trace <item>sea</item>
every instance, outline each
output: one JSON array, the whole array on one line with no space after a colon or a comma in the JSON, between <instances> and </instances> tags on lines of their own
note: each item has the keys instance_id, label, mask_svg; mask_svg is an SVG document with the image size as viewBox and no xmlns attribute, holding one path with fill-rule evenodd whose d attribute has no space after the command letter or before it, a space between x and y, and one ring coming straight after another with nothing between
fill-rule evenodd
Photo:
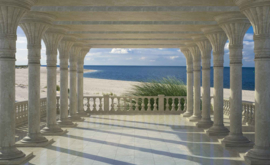
<instances>
[{"instance_id":1,"label":"sea","mask_svg":"<svg viewBox=\"0 0 270 165\"><path fill-rule=\"evenodd\" d=\"M105 79L118 80L131 81L150 82L153 80L158 80L163 78L172 77L176 78L182 81L186 84L186 66L96 66L84 65L84 69L95 70L95 72L84 73L84 77L92 78ZM247 67L243 67L242 72L242 90L255 90L255 68ZM224 88L230 88L230 67L224 67ZM211 88L214 84L213 79L213 68L211 68Z\"/></svg>"}]
</instances>

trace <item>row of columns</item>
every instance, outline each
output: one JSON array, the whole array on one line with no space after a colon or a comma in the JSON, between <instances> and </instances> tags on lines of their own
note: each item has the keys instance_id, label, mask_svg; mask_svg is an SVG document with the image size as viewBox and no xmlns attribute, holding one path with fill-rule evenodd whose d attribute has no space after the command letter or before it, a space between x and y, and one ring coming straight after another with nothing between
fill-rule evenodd
<instances>
[{"instance_id":1,"label":"row of columns","mask_svg":"<svg viewBox=\"0 0 270 165\"><path fill-rule=\"evenodd\" d=\"M196 121L198 127L208 129L206 132L209 136L225 136L221 143L227 147L249 147L254 144L244 136L242 132L242 59L243 39L246 32L252 24L254 30L255 74L255 143L254 148L248 151L245 155L246 164L269 164L270 160L270 113L269 109L270 105L269 101L270 97L270 31L269 27L270 23L270 1L259 2L244 0L235 0L235 2L240 8L241 12L232 12L214 17L218 24L200 29L205 34L201 35L193 36L193 42L186 43L186 45L180 48L187 60L187 110L182 116L189 117L190 121ZM229 40L230 62L230 106L231 111L230 116L230 131L224 126L223 117L223 78L224 48L228 38ZM214 84L214 122L211 121L210 114L210 70L211 48L213 52ZM202 84L203 88L202 99L202 111L200 111L200 93L199 89L200 85L200 59L202 59ZM194 92L191 90L194 86ZM192 76L194 80L193 84Z\"/></svg>"},{"instance_id":2,"label":"row of columns","mask_svg":"<svg viewBox=\"0 0 270 165\"><path fill-rule=\"evenodd\" d=\"M45 146L51 142L43 135L59 135L67 133L60 127L72 127L76 126L72 121L81 121L83 109L83 61L90 48L78 41L76 36L71 36L66 34L68 29L62 26L53 26L52 23L55 18L53 15L39 12L29 12L30 8L35 2L35 0L23 0L21 1L13 0L8 1L0 1L0 56L0 133L0 160L12 160L20 158L21 161L26 158L24 153L16 148L16 145L21 146ZM18 144L15 144L15 66L16 40L16 30L19 25L25 33L27 40L28 55L29 89L28 116L28 129L27 136L22 139ZM47 65L47 112L46 127L40 130L40 72L41 44L42 38L46 45ZM60 118L57 122L56 115L56 104L57 50L59 50L60 68ZM70 62L70 108L68 113L68 62ZM76 78L78 82L76 85Z\"/></svg>"},{"instance_id":3,"label":"row of columns","mask_svg":"<svg viewBox=\"0 0 270 165\"><path fill-rule=\"evenodd\" d=\"M270 160L270 113L269 109L270 105L270 82L270 31L269 27L270 23L270 0L259 1L239 0L233 0L246 17L238 13L228 13L223 16L216 17L219 26L213 26L201 29L212 46L214 62L214 121L213 126L206 132L210 135L226 135L230 132L224 127L223 118L223 70L224 46L228 37L230 42L231 90L231 99L230 134L224 138L223 143L243 146L251 144L242 134L241 121L241 93L239 87L241 87L241 74L243 37L248 27L249 21L252 25L254 30L255 72L255 105L256 109L255 120L255 146L246 154L245 159L248 164L269 164ZM16 30L19 22L27 37L29 54L28 56L29 62L29 104L29 126L28 135L23 139L22 143L42 143L48 141L45 137L41 135L39 128L40 118L39 106L40 90L40 59L41 39L46 31L52 26L52 20L55 18L51 15L38 13L28 13L22 20L21 18L29 11L35 0L11 0L7 1L0 1L1 10L0 21L0 115L0 132L5 132L5 134L0 134L0 160L20 158L26 155L15 148L15 111L14 107L15 99L15 64L16 42ZM194 44L187 43L187 48L181 48L187 58L188 100L188 107L187 111L184 115L189 116L194 112L191 119L192 120L201 118L197 125L201 127L205 121L208 128L211 124L209 112L210 88L208 80L209 70L207 67L209 60L207 57L205 48L199 43L208 40L196 40L194 37ZM61 117L59 124L73 125L69 120L73 118L81 120L80 116L75 110L77 106L75 102L71 103L70 118L67 117L67 96L67 84L61 82L62 87L61 94L61 104L66 104L61 106ZM198 101L200 91L198 88L199 72L197 64L200 53L202 57L203 69L203 89L203 100L206 100L202 107L203 118L198 109L200 101ZM70 101L76 100L76 69L76 60L70 59L70 66L72 80L71 85ZM60 50L60 59L66 59L61 64L61 80L67 80L67 50ZM48 53L47 51L50 78L55 78L54 74L55 52L52 48ZM56 130L61 132L60 128L56 126L54 118L47 119L47 127L41 132L52 132L49 130ZM53 115L55 110L50 111L53 105L48 106L49 115ZM78 56L79 52L72 50L74 56ZM193 100L193 75L194 77L194 91L195 95ZM54 96L50 96L48 101L52 102ZM65 46L61 42L59 47ZM193 51L198 47L200 51ZM51 87L56 84L50 82ZM67 44L74 49L71 44ZM65 40L66 43L71 40Z\"/></svg>"}]
</instances>

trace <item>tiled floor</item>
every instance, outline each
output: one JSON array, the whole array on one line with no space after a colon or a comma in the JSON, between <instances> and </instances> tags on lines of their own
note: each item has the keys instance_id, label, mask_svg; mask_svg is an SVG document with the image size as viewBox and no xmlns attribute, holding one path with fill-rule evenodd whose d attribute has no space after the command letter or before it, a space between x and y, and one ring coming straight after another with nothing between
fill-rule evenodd
<instances>
[{"instance_id":1,"label":"tiled floor","mask_svg":"<svg viewBox=\"0 0 270 165\"><path fill-rule=\"evenodd\" d=\"M225 149L221 146L216 138L210 138L205 134L203 129L198 129L190 122L181 116L175 115L158 115L154 116L147 115L143 116L96 116L86 117L84 122L79 122L77 128L68 128L68 134L63 136L57 136L53 137L55 141L52 145L45 148L19 148L25 152L34 152L35 157L25 165L56 165L60 164L67 165L71 164L74 165L134 165L196 165L200 164L209 165L237 165L244 164L242 159L236 151Z\"/></svg>"}]
</instances>

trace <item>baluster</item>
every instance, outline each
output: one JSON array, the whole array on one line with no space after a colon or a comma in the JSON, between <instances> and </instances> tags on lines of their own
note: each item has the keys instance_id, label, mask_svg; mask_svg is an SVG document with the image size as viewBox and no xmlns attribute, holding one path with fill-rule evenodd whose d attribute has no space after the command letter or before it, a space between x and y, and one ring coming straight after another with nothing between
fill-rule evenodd
<instances>
[{"instance_id":1,"label":"baluster","mask_svg":"<svg viewBox=\"0 0 270 165\"><path fill-rule=\"evenodd\" d=\"M114 106L114 97L111 97L111 102L112 100L111 107L111 111L115 111Z\"/></svg>"},{"instance_id":2,"label":"baluster","mask_svg":"<svg viewBox=\"0 0 270 165\"><path fill-rule=\"evenodd\" d=\"M177 98L178 102L178 106L177 111L181 112L181 98Z\"/></svg>"},{"instance_id":3,"label":"baluster","mask_svg":"<svg viewBox=\"0 0 270 165\"><path fill-rule=\"evenodd\" d=\"M250 106L251 105L247 104L247 110L246 119L246 123L247 125L250 118Z\"/></svg>"},{"instance_id":4,"label":"baluster","mask_svg":"<svg viewBox=\"0 0 270 165\"><path fill-rule=\"evenodd\" d=\"M175 104L174 101L175 103L175 98L172 98L172 100L171 111L175 111Z\"/></svg>"},{"instance_id":5,"label":"baluster","mask_svg":"<svg viewBox=\"0 0 270 165\"><path fill-rule=\"evenodd\" d=\"M256 114L255 110L256 112L255 105L252 105L253 113L251 124L253 126L255 126L255 112Z\"/></svg>"},{"instance_id":6,"label":"baluster","mask_svg":"<svg viewBox=\"0 0 270 165\"><path fill-rule=\"evenodd\" d=\"M254 106L250 105L250 109L249 118L248 124L251 125L253 120L254 110L253 112L253 107Z\"/></svg>"},{"instance_id":7,"label":"baluster","mask_svg":"<svg viewBox=\"0 0 270 165\"><path fill-rule=\"evenodd\" d=\"M186 112L187 108L187 97L185 97L185 98L184 102L185 100L184 106L183 113Z\"/></svg>"},{"instance_id":8,"label":"baluster","mask_svg":"<svg viewBox=\"0 0 270 165\"><path fill-rule=\"evenodd\" d=\"M146 98L142 97L141 110L143 113L145 110L145 104L144 103L145 99Z\"/></svg>"},{"instance_id":9,"label":"baluster","mask_svg":"<svg viewBox=\"0 0 270 165\"><path fill-rule=\"evenodd\" d=\"M103 106L102 103L102 98L98 98L100 103L99 106L99 111L104 111L102 107Z\"/></svg>"},{"instance_id":10,"label":"baluster","mask_svg":"<svg viewBox=\"0 0 270 165\"><path fill-rule=\"evenodd\" d=\"M151 97L146 98L148 99L147 110L149 112L151 112L151 102L150 104L151 100Z\"/></svg>"},{"instance_id":11,"label":"baluster","mask_svg":"<svg viewBox=\"0 0 270 165\"><path fill-rule=\"evenodd\" d=\"M124 102L124 106L123 110L124 112L127 111L127 107L128 109L127 104L127 98L125 97L123 98Z\"/></svg>"},{"instance_id":12,"label":"baluster","mask_svg":"<svg viewBox=\"0 0 270 165\"><path fill-rule=\"evenodd\" d=\"M87 98L87 113L90 113L90 98Z\"/></svg>"},{"instance_id":13,"label":"baluster","mask_svg":"<svg viewBox=\"0 0 270 165\"><path fill-rule=\"evenodd\" d=\"M242 106L242 124L245 124L246 122L246 113L247 115L246 108L246 104L243 103Z\"/></svg>"},{"instance_id":14,"label":"baluster","mask_svg":"<svg viewBox=\"0 0 270 165\"><path fill-rule=\"evenodd\" d=\"M120 112L121 110L121 106L120 103L121 105L121 100L120 99L122 98L117 98L117 111Z\"/></svg>"},{"instance_id":15,"label":"baluster","mask_svg":"<svg viewBox=\"0 0 270 165\"><path fill-rule=\"evenodd\" d=\"M156 102L157 98L154 98L153 111L157 111L157 103Z\"/></svg>"},{"instance_id":16,"label":"baluster","mask_svg":"<svg viewBox=\"0 0 270 165\"><path fill-rule=\"evenodd\" d=\"M97 111L96 104L96 98L94 96L93 101L93 111Z\"/></svg>"},{"instance_id":17,"label":"baluster","mask_svg":"<svg viewBox=\"0 0 270 165\"><path fill-rule=\"evenodd\" d=\"M171 98L166 98L166 111L169 111L169 99Z\"/></svg>"},{"instance_id":18,"label":"baluster","mask_svg":"<svg viewBox=\"0 0 270 165\"><path fill-rule=\"evenodd\" d=\"M135 111L139 111L139 106L138 102L139 98L137 96L136 98Z\"/></svg>"}]
</instances>

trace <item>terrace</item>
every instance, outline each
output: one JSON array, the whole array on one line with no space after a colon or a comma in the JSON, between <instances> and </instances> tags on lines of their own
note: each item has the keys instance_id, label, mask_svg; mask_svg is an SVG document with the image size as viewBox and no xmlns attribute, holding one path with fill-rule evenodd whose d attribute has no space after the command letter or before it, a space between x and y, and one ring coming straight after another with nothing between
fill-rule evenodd
<instances>
[{"instance_id":1,"label":"terrace","mask_svg":"<svg viewBox=\"0 0 270 165\"><path fill-rule=\"evenodd\" d=\"M98 0L7 0L0 0L0 138L0 164L67 164L173 164L239 164L270 165L270 97L270 38L269 23L270 0L191 0ZM91 48L179 48L186 58L187 70L187 97L160 96L129 96L109 97L83 96L83 76L84 58ZM254 32L255 72L255 103L242 102L242 52L244 35L252 24ZM28 101L15 103L15 72L17 29L18 25L22 28L27 38L29 82ZM41 43L42 39L46 45L47 65L47 98L40 100L40 73ZM224 48L228 39L230 54L230 100L224 100L223 91L223 78ZM56 94L56 66L58 59L60 64L60 99ZM214 96L210 97L210 75L211 59L213 59L214 77ZM200 82L202 73L202 92ZM68 82L70 86L70 92L68 95ZM213 104L213 115L211 110Z\"/></svg>"}]
</instances>

